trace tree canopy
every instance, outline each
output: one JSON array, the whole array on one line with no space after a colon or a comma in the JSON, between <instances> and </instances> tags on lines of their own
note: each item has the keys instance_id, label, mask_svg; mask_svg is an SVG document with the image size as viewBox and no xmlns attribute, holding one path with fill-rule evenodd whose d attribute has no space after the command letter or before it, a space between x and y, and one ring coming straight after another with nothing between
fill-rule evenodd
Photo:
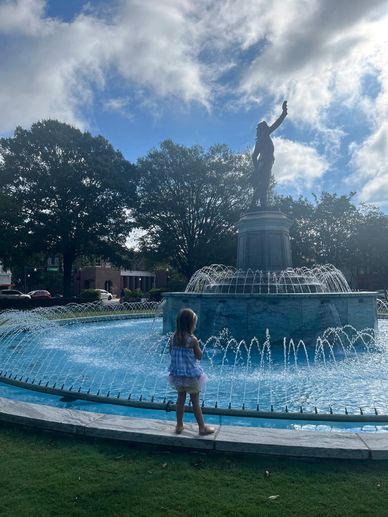
<instances>
[{"instance_id":1,"label":"tree canopy","mask_svg":"<svg viewBox=\"0 0 388 517\"><path fill-rule=\"evenodd\" d=\"M323 192L319 197L315 195L313 203L302 197L296 200L289 197L276 197L277 206L289 217L292 222L290 233L292 244L293 263L295 266L331 263L340 269L345 268L349 273L353 272L357 275L361 271L372 273L386 273L388 269L388 217L377 208L369 205L356 206L352 201L354 193L339 196L333 193Z\"/></svg>"},{"instance_id":2,"label":"tree canopy","mask_svg":"<svg viewBox=\"0 0 388 517\"><path fill-rule=\"evenodd\" d=\"M131 228L136 227L146 231L140 242L140 252L154 263L170 266L187 279L200 267L213 263L235 265L237 241L236 225L240 217L249 207L252 189L249 178L252 171L251 157L248 152L237 154L224 145L217 145L205 150L201 146L186 147L167 140L138 161L137 166L132 165L101 136L95 137L58 121L48 120L34 124L29 131L18 127L13 137L0 139L0 260L15 271L14 265L44 254L62 254L64 266L64 294L70 294L71 271L76 258L93 256L108 259L112 263L128 265L123 257L129 255L125 243ZM388 270L388 218L378 208L366 205L356 206L353 202L354 193L341 195L324 192L311 200L273 194L273 204L288 216L292 223L290 231L294 266L328 263L355 273L361 271L385 274Z\"/></svg>"},{"instance_id":3,"label":"tree canopy","mask_svg":"<svg viewBox=\"0 0 388 517\"><path fill-rule=\"evenodd\" d=\"M147 231L141 242L141 248L144 252L157 254L159 260L168 259L176 269L188 278L199 268L206 264L220 260L221 256L225 262L235 263L236 224L242 211L247 208L249 201L247 193L247 172L251 168L250 157L246 154L239 155L232 153L226 145L217 145L206 151L200 146L186 147L167 140L161 144L159 149L153 149L143 158L138 161L138 174L137 201L133 214L136 224Z\"/></svg>"},{"instance_id":4,"label":"tree canopy","mask_svg":"<svg viewBox=\"0 0 388 517\"><path fill-rule=\"evenodd\" d=\"M52 120L46 120L32 125L29 131L18 126L13 137L0 139L0 194L11 206L19 211L16 225L19 241L31 252L61 253L64 263L64 294L70 294L71 271L74 260L81 255L97 255L113 259L122 249L130 228L128 212L135 190L135 168L101 136L93 137L90 133L81 131L67 124Z\"/></svg>"}]
</instances>

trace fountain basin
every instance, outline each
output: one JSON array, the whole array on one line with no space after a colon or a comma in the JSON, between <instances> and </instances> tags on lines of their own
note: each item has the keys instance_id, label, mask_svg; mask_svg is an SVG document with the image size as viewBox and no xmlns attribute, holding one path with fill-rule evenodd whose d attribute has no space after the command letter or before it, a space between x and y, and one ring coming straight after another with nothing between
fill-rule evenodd
<instances>
[{"instance_id":1,"label":"fountain basin","mask_svg":"<svg viewBox=\"0 0 388 517\"><path fill-rule=\"evenodd\" d=\"M388 349L388 322L381 319L376 340L372 330L357 331L351 327L329 329L315 341L302 342L285 337L281 346L273 346L268 336L264 339L240 342L228 335L214 336L203 342L203 367L209 378L201 397L205 414L227 415L239 418L274 418L323 420L335 418L354 419L365 422L388 421L387 389ZM162 318L139 318L120 319L98 316L91 318L81 317L92 312L88 308L77 311L77 318L52 319L53 310L3 313L0 328L0 394L4 383L43 394L60 397L66 402L84 401L121 407L136 407L148 411L159 409L173 412L176 393L166 381L170 357L168 351L169 335L161 336Z\"/></svg>"},{"instance_id":2,"label":"fountain basin","mask_svg":"<svg viewBox=\"0 0 388 517\"><path fill-rule=\"evenodd\" d=\"M295 340L304 339L313 339L324 332L329 327L342 327L350 324L357 330L368 328L377 330L377 310L376 305L377 293L369 292L304 293L249 294L228 293L207 293L185 292L181 293L164 293L165 302L163 314L163 333L175 331L175 315L182 307L191 307L199 316L196 333L201 339L205 340L227 328L235 339L248 341L254 337L265 339L266 330L270 329L272 343L282 341L284 337L291 337Z\"/></svg>"}]
</instances>

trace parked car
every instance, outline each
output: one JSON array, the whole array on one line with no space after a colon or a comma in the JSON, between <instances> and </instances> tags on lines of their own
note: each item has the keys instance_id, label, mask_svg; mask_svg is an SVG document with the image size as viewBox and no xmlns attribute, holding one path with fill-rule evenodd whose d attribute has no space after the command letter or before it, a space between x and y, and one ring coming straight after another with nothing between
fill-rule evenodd
<instances>
[{"instance_id":1,"label":"parked car","mask_svg":"<svg viewBox=\"0 0 388 517\"><path fill-rule=\"evenodd\" d=\"M28 293L29 296L33 299L49 299L51 298L51 294L49 291L45 290L36 290Z\"/></svg>"},{"instance_id":2,"label":"parked car","mask_svg":"<svg viewBox=\"0 0 388 517\"><path fill-rule=\"evenodd\" d=\"M112 300L113 296L112 294L107 291L103 289L96 289L100 294L100 299L103 300Z\"/></svg>"},{"instance_id":3,"label":"parked car","mask_svg":"<svg viewBox=\"0 0 388 517\"><path fill-rule=\"evenodd\" d=\"M18 290L12 289L3 289L1 290L0 291L0 299L29 299L32 297L28 294L25 294Z\"/></svg>"}]
</instances>

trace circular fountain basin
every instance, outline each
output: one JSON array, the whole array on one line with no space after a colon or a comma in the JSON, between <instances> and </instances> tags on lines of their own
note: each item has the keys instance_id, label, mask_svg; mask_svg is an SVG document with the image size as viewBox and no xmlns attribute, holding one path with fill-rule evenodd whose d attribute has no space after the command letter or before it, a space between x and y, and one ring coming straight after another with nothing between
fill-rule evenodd
<instances>
[{"instance_id":1,"label":"circular fountain basin","mask_svg":"<svg viewBox=\"0 0 388 517\"><path fill-rule=\"evenodd\" d=\"M286 339L281 347L272 345L269 337L259 340L255 339L247 343L237 341L227 334L211 338L203 343L204 351L203 366L210 379L202 395L204 412L219 417L235 417L237 423L249 418L251 424L276 419L293 420L296 427L306 420L317 427L325 420L330 427L334 420L355 421L357 429L369 423L381 426L377 422L388 421L388 403L386 396L388 385L388 321L381 320L376 340L372 329L360 332L350 328L328 330L322 337L312 342L305 342ZM126 406L137 407L141 410L173 409L175 393L166 382L169 361L167 336L161 335L162 319L126 319L111 321L48 320L43 314L31 313L21 315L15 312L1 328L0 364L1 368L0 381L22 388L37 390L50 397L66 396L64 403L97 405L101 402L115 407Z\"/></svg>"}]
</instances>

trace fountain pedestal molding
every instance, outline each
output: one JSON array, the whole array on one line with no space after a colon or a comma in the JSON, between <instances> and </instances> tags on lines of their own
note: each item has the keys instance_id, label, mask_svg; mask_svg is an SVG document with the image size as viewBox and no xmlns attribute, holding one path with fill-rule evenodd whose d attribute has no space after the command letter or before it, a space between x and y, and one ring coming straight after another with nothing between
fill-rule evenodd
<instances>
[{"instance_id":1,"label":"fountain pedestal molding","mask_svg":"<svg viewBox=\"0 0 388 517\"><path fill-rule=\"evenodd\" d=\"M284 214L279 211L261 210L251 211L242 216L238 224L238 235L237 268L244 270L282 271L292 266L291 251L289 229L291 223Z\"/></svg>"}]
</instances>

